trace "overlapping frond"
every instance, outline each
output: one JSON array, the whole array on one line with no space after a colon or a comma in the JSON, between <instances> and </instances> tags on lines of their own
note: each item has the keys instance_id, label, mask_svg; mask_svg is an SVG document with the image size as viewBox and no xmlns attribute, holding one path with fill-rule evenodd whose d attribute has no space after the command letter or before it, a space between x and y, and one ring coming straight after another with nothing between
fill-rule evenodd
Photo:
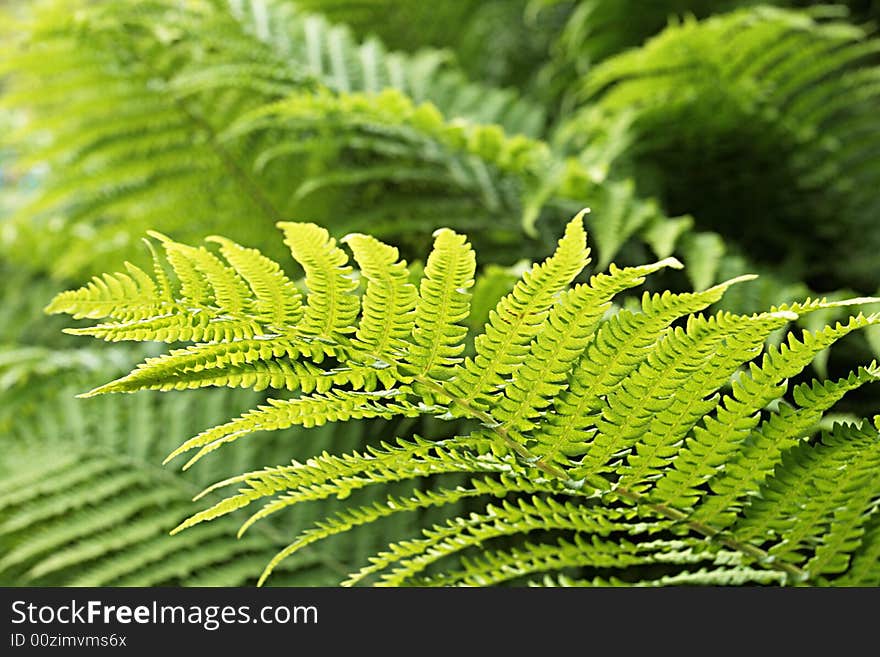
<instances>
[{"instance_id":1,"label":"overlapping frond","mask_svg":"<svg viewBox=\"0 0 880 657\"><path fill-rule=\"evenodd\" d=\"M813 577L846 572L851 556L860 546L866 522L880 507L880 492L876 475L880 462L880 441L875 427L837 426L833 432L823 434L818 443L810 445L800 444L787 452L733 530L748 540L773 542L768 552L774 559L801 564Z\"/></svg>"},{"instance_id":2,"label":"overlapping frond","mask_svg":"<svg viewBox=\"0 0 880 657\"><path fill-rule=\"evenodd\" d=\"M546 575L551 583L655 585L707 583L810 583L871 581L880 492L876 489L880 436L867 421L839 425L820 435L820 425L844 395L880 377L876 362L838 380L808 381L789 388L819 354L850 333L880 323L880 315L855 314L845 321L791 335L777 347L765 347L767 338L798 319L827 311L844 312L876 299L806 300L751 315L701 312L733 286L752 280L746 275L697 293L644 295L640 307L614 308L614 298L664 268L682 266L673 258L640 267L615 267L576 283L588 257L582 214L571 221L553 256L531 268L489 314L483 333L470 342L467 321L475 268L474 254L463 235L441 228L416 286L396 249L360 233L345 238L366 285L360 285L344 251L316 224L281 223L285 239L307 275L305 304L275 267L256 252L220 240L226 261L205 249L162 241L172 270L169 321L189 317L196 305L212 320L255 326L251 333L207 333L209 340L155 359L97 392L227 385L266 387L281 367L295 374L276 385L292 392L184 442L168 459L196 449L186 468L219 448L253 432L370 418L427 417L449 422L453 437L400 439L340 455L327 453L227 478L204 492L236 491L177 525L182 537L231 520L229 514L251 507L239 533L265 524L291 508L344 499L342 510L317 520L270 560L259 582L316 541L432 508L448 514L417 538L398 541L374 557L346 583L473 585L520 581ZM126 297L93 285L61 296L49 309L82 316L95 307L107 315L151 308L137 297L142 289L148 299L163 283L145 280ZM285 299L286 290L297 296L268 328L260 299ZM143 336L162 335L148 313L139 320ZM111 488L136 484L121 474L106 484ZM254 286L254 268L271 276Z\"/></svg>"},{"instance_id":3,"label":"overlapping frond","mask_svg":"<svg viewBox=\"0 0 880 657\"><path fill-rule=\"evenodd\" d=\"M0 462L3 483L0 487L0 580L6 585L77 585L92 586L211 585L228 586L253 584L268 559L283 545L273 529L264 525L239 544L225 540L239 523L218 522L178 541L167 533L196 510L191 500L198 482L209 482L228 469L280 458L287 451L280 442L246 453L230 454L212 472L191 470L186 478L155 467L178 434L226 415L230 407L253 403L259 396L249 391L203 391L192 397L138 395L121 400L108 398L70 404L75 389L67 385L49 395L47 383L39 381L45 406L36 413L19 403L17 421L3 433L7 444ZM293 584L329 584L343 575L344 570L332 575L325 556L307 553L282 565L278 582ZM346 448L359 442L359 435L349 429L344 434L327 431L327 438ZM331 559L355 565L353 557L362 548L340 544ZM377 550L384 542L365 535L365 540ZM332 501L325 504L324 515L336 509ZM305 529L311 521L304 517L300 526ZM389 538L398 535L399 528L388 534Z\"/></svg>"},{"instance_id":4,"label":"overlapping frond","mask_svg":"<svg viewBox=\"0 0 880 657\"><path fill-rule=\"evenodd\" d=\"M2 585L209 585L228 586L253 584L264 565L281 546L277 535L263 525L241 547L225 540L235 523L177 543L167 532L199 508L190 501L199 483L211 482L225 473L285 459L287 449L274 438L250 449L230 452L183 475L160 471L156 466L179 439L227 417L231 408L245 408L262 400L251 391L200 391L188 396L145 395L75 401L85 380L116 376L129 369L132 358L156 352L154 346L119 344L107 349L71 348L77 340L60 334L54 320L43 325L28 320L59 288L48 281L26 289L46 292L30 300L30 311L15 301L25 278L20 271L5 277L3 310L16 316L27 340L57 345L56 349L40 346L4 344L0 350L0 431L2 435L0 524L7 530L0 537L0 552L9 559L0 571ZM411 519L389 525L387 538L378 539L376 531L363 531L354 543L340 543L332 557L306 553L282 565L275 583L327 585L336 581L347 572L326 559L355 566L353 555L378 547L400 535ZM319 432L344 451L362 443L360 431L349 428L339 433L328 427ZM302 528L336 508L331 499L324 510L302 517ZM298 440L297 429L279 433L279 440ZM229 369L213 369L221 386ZM176 281L166 280L170 289L177 289ZM251 341L250 345L265 346L265 341ZM42 335L52 328L50 340ZM3 331L12 339L15 331Z\"/></svg>"},{"instance_id":5,"label":"overlapping frond","mask_svg":"<svg viewBox=\"0 0 880 657\"><path fill-rule=\"evenodd\" d=\"M586 236L581 222L572 222L561 239L555 254L542 263L525 272L510 292L499 301L496 309L490 312L484 331L475 340L475 355L457 368L454 381L449 383L457 397L474 400L495 390L505 376L517 369L528 352L529 344L539 330L558 294L562 292L588 263L589 252L586 246Z\"/></svg>"}]
</instances>

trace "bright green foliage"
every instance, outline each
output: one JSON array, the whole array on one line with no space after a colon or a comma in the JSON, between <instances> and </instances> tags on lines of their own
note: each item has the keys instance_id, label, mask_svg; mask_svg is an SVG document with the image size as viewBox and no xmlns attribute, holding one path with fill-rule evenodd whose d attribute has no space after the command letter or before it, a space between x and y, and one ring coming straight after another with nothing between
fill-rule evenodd
<instances>
[{"instance_id":1,"label":"bright green foliage","mask_svg":"<svg viewBox=\"0 0 880 657\"><path fill-rule=\"evenodd\" d=\"M831 226L826 209L846 206L857 227L867 215L873 169L846 148L814 150L833 111L859 113L871 106L874 72L867 58L828 61L851 82L804 74L802 90L835 96L821 121L805 112L790 124L804 126L792 142L788 129L768 130L748 112L758 107L772 122L787 113L789 95L768 93L742 107L757 132L731 141L752 145L761 166L723 154L695 171L724 172L694 184L675 162L658 173L656 145L677 140L681 124L697 145L689 152L710 153L733 110L716 111L719 91L681 74L694 91L667 103L667 91L625 79L638 111L602 92L583 97L583 85L617 82L614 72L666 52L649 44L643 57L627 53L588 70L586 80L564 78L577 107L560 108L532 73L557 49L576 48L596 34L576 27L587 12L590 25L615 25L622 44L631 45L663 26L667 16L691 10L698 16L742 4L726 2L702 8L675 1L653 2L636 37L627 34L633 22L614 19L628 3L559 3L534 14L519 0L456 3L442 12L463 18L452 31L433 7L391 11L387 2L292 2L288 0L157 0L132 11L127 1L41 0L22 14L3 49L4 106L14 110L16 128L9 137L18 171L34 167L38 188L17 203L0 236L7 257L60 278L116 269L126 259L147 266L137 238L152 227L190 242L216 232L256 246L279 262L284 254L271 226L284 217L310 217L336 236L361 231L395 242L405 258L421 256L438 224L469 232L486 260L505 265L550 249L564 219L586 205L594 211L586 219L599 266L675 256L688 266L670 286L702 289L755 268L734 251L740 242L773 264L761 285L772 304L791 299L796 277L817 274L815 256L777 266L776 246L764 235L742 242L739 222L718 221L718 214L736 214L738 199L768 196L760 205L774 218L820 217L810 224ZM871 48L858 28L815 22L805 14L759 11L736 20L800 25L802 39ZM701 23L695 28L668 27L663 37L699 55L712 45L701 33L718 31ZM810 183L811 196L792 192L806 179L827 180L843 171L856 191L844 204L835 186ZM748 68L732 79L731 94L763 90L763 68ZM789 171L799 156L798 185L754 179L746 172ZM751 311L764 305L735 294L729 309ZM664 115L690 102L699 120ZM450 51L416 49L450 37ZM733 200L712 197L718 186L735 192ZM374 35L384 36L408 52L389 50ZM787 247L802 231L800 225L785 231ZM490 46L511 56L475 55ZM393 27L411 19L414 35ZM491 86L500 80L518 84L520 89ZM824 241L814 238L793 260ZM680 153L677 142L660 153ZM676 75L656 82L679 84ZM355 30L329 21L349 21ZM530 60L527 73L517 57Z\"/></svg>"},{"instance_id":2,"label":"bright green foliage","mask_svg":"<svg viewBox=\"0 0 880 657\"><path fill-rule=\"evenodd\" d=\"M366 418L432 417L449 422L449 433L377 442L344 455L323 454L227 478L204 492L236 491L178 525L181 538L245 506L253 512L239 532L254 530L296 505L336 498L344 501L342 509L319 520L271 559L260 581L314 542L416 511L439 507L452 516L423 529L422 536L394 542L345 582L392 585L487 584L522 581L568 584L858 584L876 581L879 435L867 419L819 431L824 416L844 394L880 377L876 362L843 378L788 386L823 350L850 333L880 323L880 315L854 315L844 322L793 335L777 347L764 347L767 337L801 316L873 302L877 299L809 300L752 315L701 313L745 276L693 294L645 294L638 309L614 309L613 299L660 270L682 266L671 257L650 265L610 269L579 282L580 271L589 261L582 215L570 222L553 256L531 268L493 310L469 357L463 357L475 266L473 252L464 237L448 229L438 230L416 293L394 248L360 234L346 237L361 270L361 285L336 241L315 224L281 223L287 245L306 273L307 302L271 326L256 301L291 288L283 275L247 280L244 270L279 272L254 252L234 247L238 263L160 237L160 245L175 276L132 287L121 283L128 274L109 275L129 296L95 284L57 296L48 311L117 320L74 331L104 339L184 339L197 344L142 364L131 374L89 393L227 385L276 389L268 403L190 439L168 457L190 453L189 467L220 447L258 432ZM129 317L154 303L154 288L170 290L154 316ZM363 499L376 490L387 491L385 499ZM451 486L436 477L457 475Z\"/></svg>"},{"instance_id":3,"label":"bright green foliage","mask_svg":"<svg viewBox=\"0 0 880 657\"><path fill-rule=\"evenodd\" d=\"M52 168L40 177L39 191L15 207L14 230L7 230L15 251L28 253L29 261L62 276L97 271L139 254L135 237L151 227L203 237L209 230L237 236L255 235L271 249L271 225L284 216L306 212L317 216L362 213L378 179L370 142L349 144L343 131L332 144L340 117L332 113L316 119L309 139L297 145L237 139L226 132L249 112L285 98L318 108L329 96L344 104L349 94L373 95L390 87L415 104L429 103L451 120L491 124L513 133L535 134L543 127L543 110L511 92L469 82L442 51L424 51L412 56L391 52L374 39L356 43L347 27L330 25L323 17L301 13L284 0L249 2L214 0L150 2L132 13L130 3L114 0L63 2L47 0L37 3L10 32L3 59L4 106L22 110L22 124L10 140L22 154L16 165L21 168L47 162ZM317 193L348 167L365 169L358 180L348 180L352 198L333 198ZM379 148L382 123L394 118L390 107L373 126ZM239 222L243 215L262 219L243 230ZM397 173L408 168L401 153ZM290 194L290 185L301 185L300 193Z\"/></svg>"},{"instance_id":4,"label":"bright green foliage","mask_svg":"<svg viewBox=\"0 0 880 657\"><path fill-rule=\"evenodd\" d=\"M524 256L541 244L515 237L522 231L552 240L561 218L589 204L601 261L606 264L635 237L664 258L676 251L688 263L705 253L682 239L690 224L689 219L669 220L657 203L639 197L630 180L605 180L610 163L627 142L625 121L603 121L606 133L574 156L562 155L539 138L545 130L545 110L515 92L469 82L442 52L394 53L371 38L359 44L345 27L331 25L321 17L296 12L288 2L155 2L132 14L128 3L111 0L84 4L72 13L69 4L46 0L10 41L4 104L22 110L22 125L11 140L23 154L16 166L50 164L37 192L18 205L6 232L10 258L28 254L28 263L64 277L116 267L126 258L143 265L135 236L154 228L192 239L214 232L257 242L266 253L280 257L270 226L285 216L310 216L325 222L335 235L364 230L381 237L407 232L402 248L420 255L438 222L458 228L481 226L479 248ZM694 284L711 286L720 252ZM243 228L241 216L255 217Z\"/></svg>"}]
</instances>

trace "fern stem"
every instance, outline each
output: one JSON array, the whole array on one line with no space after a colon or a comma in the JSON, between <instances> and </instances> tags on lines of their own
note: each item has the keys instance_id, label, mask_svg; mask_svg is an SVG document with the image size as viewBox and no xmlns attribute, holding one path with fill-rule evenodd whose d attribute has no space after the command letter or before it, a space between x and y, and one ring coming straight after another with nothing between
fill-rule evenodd
<instances>
[{"instance_id":1,"label":"fern stem","mask_svg":"<svg viewBox=\"0 0 880 657\"><path fill-rule=\"evenodd\" d=\"M727 547L749 556L768 568L781 571L797 581L802 582L808 579L808 573L792 564L776 560L764 550L749 543L742 542L725 532L714 528L704 523L690 519L687 513L661 503L651 502L642 494L623 487L614 487L613 492L635 504L651 510L668 519L682 524L702 536L717 541ZM573 483L565 470L551 463L547 463L535 455L524 445L512 437L509 432L488 413L472 406L467 400L453 397L442 386L427 378L415 375L414 380L444 396L449 397L454 403L497 435L503 443L529 464L533 465L545 473L569 486ZM591 478L585 481L599 491L607 490L609 482L603 478L600 483Z\"/></svg>"},{"instance_id":2,"label":"fern stem","mask_svg":"<svg viewBox=\"0 0 880 657\"><path fill-rule=\"evenodd\" d=\"M698 533L710 539L716 540L727 547L747 555L753 558L763 565L769 568L782 571L797 581L804 581L808 578L808 574L800 568L792 564L776 560L764 550L749 543L743 542L721 530L716 529L701 522L689 519L689 514L661 503L650 502L641 494L622 487L614 489L615 493L639 505L650 509L670 520L679 522Z\"/></svg>"}]
</instances>

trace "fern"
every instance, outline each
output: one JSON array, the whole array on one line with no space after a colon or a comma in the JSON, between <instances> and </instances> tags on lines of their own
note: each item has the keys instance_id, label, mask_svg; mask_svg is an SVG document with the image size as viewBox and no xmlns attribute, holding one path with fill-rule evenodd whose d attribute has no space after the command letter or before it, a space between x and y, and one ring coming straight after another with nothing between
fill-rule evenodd
<instances>
[{"instance_id":1,"label":"fern","mask_svg":"<svg viewBox=\"0 0 880 657\"><path fill-rule=\"evenodd\" d=\"M226 522L178 541L167 532L198 509L191 501L201 485L215 479L229 469L247 468L266 460L282 458L285 443L298 438L296 431L278 434L279 441L252 452L231 449L220 461L194 470L185 478L155 466L176 436L224 416L233 407L246 407L261 398L250 391L202 391L194 397L136 396L121 404L104 398L85 404L71 400L86 372L75 377L66 374L60 386L57 377L27 381L39 390L43 405L35 412L26 399L4 393L4 401L14 405L15 421L3 429L0 498L0 581L7 585L119 586L176 585L243 585L253 583L267 560L284 544L277 527L264 526L242 543L229 542L225 538L238 524ZM343 564L354 565L361 551L375 549L402 531L411 531L411 519L403 518L384 538L363 532L352 541L320 551L308 551L284 566L284 576L275 582L292 585L331 584L346 572ZM336 432L326 427L322 435L338 448L351 449L363 440L357 431ZM337 507L333 500L323 503L327 514ZM303 516L299 526L306 529L311 521Z\"/></svg>"},{"instance_id":2,"label":"fern","mask_svg":"<svg viewBox=\"0 0 880 657\"><path fill-rule=\"evenodd\" d=\"M765 348L766 338L799 317L877 300L808 300L752 315L702 312L746 276L694 293L645 294L638 309L613 311L614 296L642 284L655 271L682 266L673 257L639 267L616 268L576 281L589 258L581 215L570 222L553 256L529 269L490 314L471 356L463 357L476 260L466 238L448 229L439 230L416 292L395 249L360 234L347 237L366 285L359 287L344 252L325 230L313 224L281 223L285 241L305 271L308 297L301 310L272 325L257 310L259 298L282 298L290 283L257 253L220 242L238 263L160 237L160 246L177 279L158 314L125 319L155 302L146 282L127 298L114 297L113 286L92 285L56 296L48 311L115 320L73 331L106 339L186 339L197 344L144 363L131 374L90 393L234 384L293 391L185 442L168 457L192 453L187 468L221 447L257 432L375 417L432 416L451 424L454 434L383 442L339 456L327 453L227 478L204 491L237 490L178 525L182 537L247 506L251 513L239 533L249 532L297 504L335 498L347 500L343 509L316 522L270 560L259 583L295 554L319 541L417 510L445 509L453 515L424 529L421 537L395 541L347 580L346 584L492 584L521 581L573 584L620 583L633 585L771 583L795 584L864 583L876 578L876 548L878 430L865 420L819 432L821 420L843 395L879 378L875 362L841 379L787 385L819 354L846 335L880 322L880 316L860 314ZM405 484L378 502L364 494ZM255 284L244 273L255 270L274 273ZM453 474L461 481L450 485L434 478ZM451 506L466 501L473 512L453 511ZM127 273L105 276L123 286ZM789 512L796 505L810 510L801 517Z\"/></svg>"},{"instance_id":3,"label":"fern","mask_svg":"<svg viewBox=\"0 0 880 657\"><path fill-rule=\"evenodd\" d=\"M127 258L144 269L148 264L135 237L151 226L191 241L213 231L255 244L276 261L284 255L269 227L282 216L309 216L326 225L334 236L367 230L380 238L394 238L407 259L421 255L436 224L474 231L477 248L504 265L550 246L561 219L587 204L594 210L587 220L602 267L614 260L631 263L674 255L685 262L689 285L703 290L722 279L720 271L730 271L731 249L716 233L694 232L691 216L671 218L661 203L646 197L625 170L634 135L629 113L590 113L591 138L584 144L582 126L544 141L546 110L515 91L469 82L444 52L392 53L373 38L359 42L348 30L282 2L155 2L132 14L127 4L113 0L70 6L48 0L27 13L7 51L5 105L20 109L22 127L14 138L19 169L49 163L37 191L18 204L4 231L5 252L14 261L64 277L116 268ZM764 275L772 304L789 300L790 282ZM727 277L754 269L748 263ZM760 305L732 306L739 312ZM398 238L405 221L407 237Z\"/></svg>"},{"instance_id":4,"label":"fern","mask_svg":"<svg viewBox=\"0 0 880 657\"><path fill-rule=\"evenodd\" d=\"M521 88L528 87L546 55L547 44L558 27L553 12L536 13L531 11L532 5L528 0L459 0L438 5L390 0L298 0L297 6L320 13L336 23L344 23L360 36L377 36L390 47L411 52L427 47L448 49L454 54L458 63L471 78L490 81L494 84L511 84Z\"/></svg>"},{"instance_id":5,"label":"fern","mask_svg":"<svg viewBox=\"0 0 880 657\"><path fill-rule=\"evenodd\" d=\"M267 169L255 144L225 141L221 134L246 112L288 96L308 98L314 92L371 94L393 87L417 103L430 102L451 118L497 124L514 133L536 133L543 125L543 110L512 93L469 82L442 52L429 51L410 56L388 51L375 39L357 44L345 27L329 25L323 18L294 12L289 3L204 0L184 5L173 2L151 3L132 15L127 4L108 0L72 8L68 3L42 2L11 37L3 69L9 87L3 101L7 107L22 108L24 123L13 143L23 152L16 165L21 169L48 161L53 167L38 193L18 207L13 243L62 276L91 271L140 255L131 237L151 227L169 230L192 224L192 236L203 237L206 226L241 237L245 234L236 225L240 216L263 216L265 228L289 212L333 212L338 206L287 195L288 181L319 178L338 156L324 145L305 168L301 160ZM46 236L46 226L68 248L71 235L88 242L99 236L102 254L92 249L64 248ZM165 216L164 225L151 226L156 215ZM323 134L333 130L332 120L322 123Z\"/></svg>"},{"instance_id":6,"label":"fern","mask_svg":"<svg viewBox=\"0 0 880 657\"><path fill-rule=\"evenodd\" d=\"M284 458L286 441L298 439L297 432L281 432L278 443L253 451L231 450L217 461L194 470L185 478L155 467L179 437L224 417L231 408L248 408L263 397L250 391L204 390L192 397L149 395L130 397L120 404L106 397L83 404L72 399L88 378L119 376L133 359L156 354L154 346L118 345L110 349L68 348L74 338L57 333L55 322L34 322L38 298L19 295L22 289L56 294L59 285L30 280L21 270L9 272L2 296L9 324L25 335L7 329L3 334L27 343L0 345L0 481L0 553L0 582L6 585L171 585L236 585L254 582L264 564L281 545L278 532L267 527L240 546L224 540L234 524L178 543L166 532L199 508L190 500L200 487L229 472ZM350 542L291 561L281 582L294 585L331 583L347 571L341 564L355 564L356 555L377 548L402 531L410 530L411 519L404 519L385 536L363 531ZM347 430L344 435L327 427L322 434L340 449L351 449L363 442L359 432ZM259 285L258 269L244 265L244 272ZM325 513L334 509L334 501L327 501ZM232 259L237 253L222 246ZM301 527L306 528L310 521L303 517ZM41 335L52 330L51 341Z\"/></svg>"},{"instance_id":7,"label":"fern","mask_svg":"<svg viewBox=\"0 0 880 657\"><path fill-rule=\"evenodd\" d=\"M876 57L880 43L865 30L839 20L840 12L832 8L815 9L807 13L758 6L698 21L687 17L673 23L638 49L617 55L592 68L578 86L585 108L569 119L563 131L569 139L589 143L604 129L596 114L616 117L625 112L631 116L631 150L618 165L635 174L640 192L658 195L666 213L691 213L701 225L718 231L750 254L750 259L786 266L792 277L827 291L843 285L873 292L880 283L874 267L873 213L877 171L867 154L876 151L873 127L878 94ZM776 228L777 239L765 229L771 218ZM793 249L791 235L803 236Z\"/></svg>"},{"instance_id":8,"label":"fern","mask_svg":"<svg viewBox=\"0 0 880 657\"><path fill-rule=\"evenodd\" d=\"M595 213L597 243L605 264L632 238L642 238L664 257L679 249L685 221L669 222L657 204L641 199L628 181L605 181L608 164L621 138L601 140L578 158L562 157L537 137L543 130L544 110L514 92L468 82L442 54L432 51L408 55L390 52L373 40L357 43L345 28L330 25L320 17L297 14L285 3L159 2L131 17L126 4L108 0L81 8L73 22L51 2L22 28L8 59L9 85L3 103L23 110L24 125L14 141L23 154L15 164L20 168L47 162L52 166L39 191L17 208L7 242L9 256L28 252L29 263L65 277L117 267L124 258L145 265L133 236L151 227L200 239L210 218L212 231L255 240L270 255L282 255L265 229L282 216L309 214L330 223L335 235L365 229L381 237L396 234L405 219L410 235L403 249L419 255L438 221L463 228L477 222L487 227L480 248L524 255L536 245L513 238L522 226L529 235L552 239L557 219L589 202ZM240 216L263 217L241 231ZM172 34L161 26L176 25Z\"/></svg>"}]
</instances>

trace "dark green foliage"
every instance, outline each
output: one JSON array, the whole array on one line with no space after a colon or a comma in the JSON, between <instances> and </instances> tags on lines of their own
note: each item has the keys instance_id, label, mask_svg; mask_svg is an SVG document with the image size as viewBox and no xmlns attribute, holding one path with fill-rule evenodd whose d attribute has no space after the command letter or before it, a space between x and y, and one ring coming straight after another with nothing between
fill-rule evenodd
<instances>
[{"instance_id":1,"label":"dark green foliage","mask_svg":"<svg viewBox=\"0 0 880 657\"><path fill-rule=\"evenodd\" d=\"M540 0L539 6L561 10L567 14L564 27L553 44L553 58L543 73L546 83L555 94L563 95L570 94L582 76L587 75L596 64L609 57L631 48L637 48L648 38L662 31L670 21L685 15L701 18L746 6L764 4L758 0L583 0L576 2L565 0ZM562 99L565 104L571 102L571 97Z\"/></svg>"},{"instance_id":2,"label":"dark green foliage","mask_svg":"<svg viewBox=\"0 0 880 657\"><path fill-rule=\"evenodd\" d=\"M195 532L181 541L167 533L200 507L191 500L201 486L229 472L284 458L294 444L310 453L331 447L346 450L357 448L373 431L384 432L390 428L365 425L340 431L327 427L305 436L300 430L281 432L256 449L230 450L221 460L190 471L186 476L158 467L163 457L180 438L226 416L233 408L246 408L262 398L251 391L203 390L189 397L153 395L84 401L73 399L86 373L60 385L35 408L24 402L17 404L15 421L1 431L6 448L0 462L3 478L0 492L0 581L6 585L203 585L252 585L268 560L286 543L280 528L267 525L242 541L228 540L239 524L229 521ZM413 530L411 517L385 527L387 539L380 538L381 532L362 533L291 561L274 585L332 585L358 564L363 553L381 548L388 540ZM332 500L294 520L301 529L338 507ZM39 390L49 389L44 380Z\"/></svg>"},{"instance_id":3,"label":"dark green foliage","mask_svg":"<svg viewBox=\"0 0 880 657\"><path fill-rule=\"evenodd\" d=\"M848 298L877 290L877 77L876 2L617 0L451 0L439 4L407 0L39 0L0 6L0 538L2 583L252 583L265 563L298 534L269 584L331 584L364 565L355 579L390 584L591 584L879 583L875 431L867 420L877 409L865 336L880 354L875 302L853 319ZM585 259L574 223L551 265L529 268L552 250L566 220L582 209L598 272L614 261L630 267L572 284ZM51 304L80 318L70 331L122 342L106 348L87 347L38 311L64 286L115 269ZM265 503L242 541L229 540L238 522L226 517L168 538L166 530L216 503L195 520ZM248 387L74 401L73 392L112 379L92 392ZM162 456L197 448L185 474L157 467ZM273 226L281 219L293 257L291 261ZM193 492L220 479L203 502L191 502ZM226 444L274 426L272 436ZM797 305L819 289L828 301ZM205 431L254 404L259 409ZM457 232L469 234L483 267ZM217 234L257 247L272 261Z\"/></svg>"},{"instance_id":4,"label":"dark green foliage","mask_svg":"<svg viewBox=\"0 0 880 657\"><path fill-rule=\"evenodd\" d=\"M603 263L676 255L688 264L689 283L699 288L713 284L737 243L758 254L775 254L781 246L769 238L743 239L728 219L757 198L779 222L807 207L828 214L854 179L840 178L841 193L800 194L802 187L846 170L847 164L834 154L822 171L802 170L827 153L796 150L810 137L747 120L744 126L761 125L748 152L774 180L749 178L754 167L704 148L706 142L741 146L748 140L725 133L739 116L715 112L714 95L684 75L680 84L693 84L699 120L651 115L652 102L669 112L661 93L648 86L639 121L604 96L557 129L548 131L546 121L557 109L516 92L469 81L444 51L390 52L376 40L357 41L349 31L315 15L301 14L291 2L153 2L131 13L129 4L106 0L70 12L50 0L39 4L9 45L7 105L20 109L22 126L13 141L20 153L16 167L49 161L38 192L17 205L7 236L9 254L61 276L117 268L122 258L143 262L136 236L152 228L198 239L214 231L254 242L275 258L281 256L269 229L277 219L305 216L326 223L336 235L366 227L376 235L394 237L409 256L424 252L434 226L449 225L472 231L480 251L505 264L549 248L565 217L585 206L593 208L588 223ZM693 181L674 166L669 174L662 155L676 151L709 156L721 172L710 181ZM802 273L820 277L811 251L798 247L785 261L775 302ZM855 39L861 31L813 27L807 18L793 14L772 14L773 21L802 25L807 38ZM858 184L864 194L847 195L844 214L858 227L872 185ZM860 112L871 100L834 83L844 110ZM590 72L586 84L595 86L630 60ZM354 21L365 35L380 4ZM715 32L700 25L680 37L671 29L667 41ZM331 17L343 18L358 5L328 5ZM714 171L701 160L686 165L695 176ZM694 134L670 132L666 125L673 120ZM727 246L717 234L692 229L712 227L729 237ZM783 109L771 96L767 112L778 115ZM732 89L751 88L756 80L743 78ZM864 277L840 277L842 283L864 283ZM871 68L858 68L858 76L872 76ZM803 166L780 155L809 160ZM494 2L473 12L495 10Z\"/></svg>"},{"instance_id":5,"label":"dark green foliage","mask_svg":"<svg viewBox=\"0 0 880 657\"><path fill-rule=\"evenodd\" d=\"M877 152L876 123L879 40L868 38L868 32L837 20L811 19L803 14L764 7L671 26L639 49L613 57L591 70L580 86L587 108L568 121L563 134L591 143L602 126L595 122L596 108L609 117L630 112L633 133L627 168L635 172L641 191L659 196L667 212L693 214L701 225L723 233L757 261L768 262L825 292L843 285L873 292L880 284L876 266L877 235L871 228L877 211L876 191L880 174L870 154Z\"/></svg>"},{"instance_id":6,"label":"dark green foliage","mask_svg":"<svg viewBox=\"0 0 880 657\"><path fill-rule=\"evenodd\" d=\"M503 85L526 86L537 71L552 35L553 22L540 15L530 20L528 0L455 0L439 3L430 3L410 0L298 0L297 7L323 14L333 22L348 24L360 37L376 36L391 48L412 52L429 47L450 50L463 70L472 78Z\"/></svg>"}]
</instances>

